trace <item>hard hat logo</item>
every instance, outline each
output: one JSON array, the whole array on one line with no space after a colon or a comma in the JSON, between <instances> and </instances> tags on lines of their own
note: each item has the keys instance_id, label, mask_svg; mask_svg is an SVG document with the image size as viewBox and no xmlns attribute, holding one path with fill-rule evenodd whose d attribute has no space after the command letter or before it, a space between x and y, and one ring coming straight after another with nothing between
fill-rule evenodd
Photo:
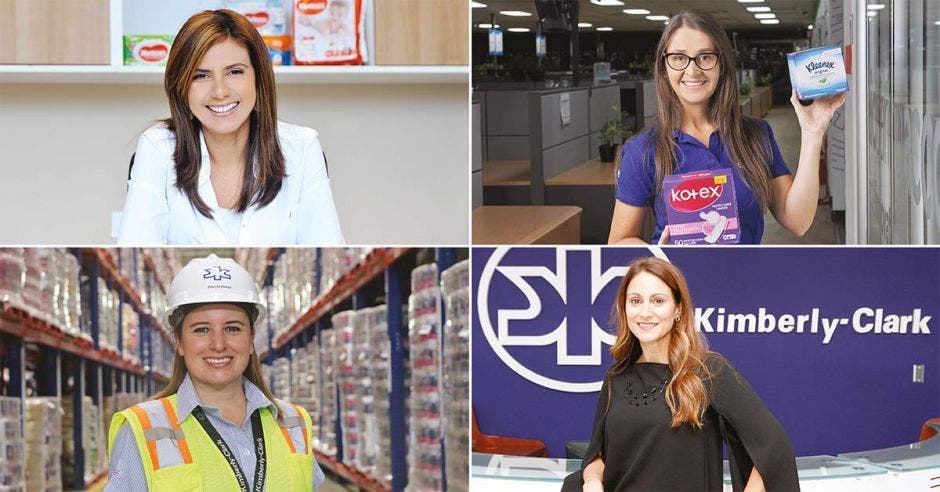
<instances>
[{"instance_id":1,"label":"hard hat logo","mask_svg":"<svg viewBox=\"0 0 940 492\"><path fill-rule=\"evenodd\" d=\"M232 280L231 274L229 269L225 269L220 266L216 266L213 268L209 268L204 271L203 279L211 279L216 281L220 281L224 279Z\"/></svg>"}]
</instances>

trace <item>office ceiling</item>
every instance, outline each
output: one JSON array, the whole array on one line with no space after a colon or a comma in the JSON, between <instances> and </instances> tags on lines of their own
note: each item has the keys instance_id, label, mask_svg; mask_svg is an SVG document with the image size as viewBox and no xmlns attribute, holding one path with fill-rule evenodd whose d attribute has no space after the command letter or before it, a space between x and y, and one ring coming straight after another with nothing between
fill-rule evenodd
<instances>
[{"instance_id":1,"label":"office ceiling","mask_svg":"<svg viewBox=\"0 0 940 492\"><path fill-rule=\"evenodd\" d=\"M767 0L757 3L740 3L736 0L623 0L624 6L602 6L591 3L587 0L580 0L580 22L592 23L592 27L581 27L582 32L593 32L598 27L611 27L615 31L641 32L663 30L663 21L646 20L645 15L661 15L670 16L683 10L699 10L711 13L727 29L739 30L773 28L803 28L814 22L816 0ZM473 32L483 31L476 25L490 22L491 14L495 14L495 22L505 29L516 27L526 27L534 31L538 21L534 0L474 0L486 4L486 8L472 8ZM779 20L779 24L762 24L754 16L755 12L748 12L747 7L769 7ZM528 17L509 17L498 12L507 10L525 11L533 14ZM623 9L647 9L651 14L635 15L622 13Z\"/></svg>"}]
</instances>

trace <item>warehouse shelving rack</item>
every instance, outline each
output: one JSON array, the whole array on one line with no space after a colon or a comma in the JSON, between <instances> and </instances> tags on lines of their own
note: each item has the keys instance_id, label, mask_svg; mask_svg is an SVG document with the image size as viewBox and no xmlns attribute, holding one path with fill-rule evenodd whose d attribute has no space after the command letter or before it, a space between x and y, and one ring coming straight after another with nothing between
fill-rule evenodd
<instances>
[{"instance_id":1,"label":"warehouse shelving rack","mask_svg":"<svg viewBox=\"0 0 940 492\"><path fill-rule=\"evenodd\" d=\"M29 367L33 368L35 387L28 388L38 396L71 397L74 408L74 431L72 436L75 446L74 477L83 477L83 483L66 483L64 488L90 488L99 486L106 477L106 470L91 478L84 475L85 453L83 447L82 396L90 396L100 410L103 398L118 392L137 392L154 393L159 383L165 383L168 377L153 370L152 335L156 334L169 340L169 332L149 311L129 279L120 272L120 266L111 253L103 249L69 249L79 260L81 276L91 279L101 278L118 291L120 302L131 306L140 316L140 364L122 354L121 330L118 330L118 351L101 348L99 341L99 315L97 302L87 302L91 312L82 318L91 336L91 341L73 336L59 327L34 317L24 311L9 305L0 305L0 344L3 354L0 370L9 377L2 388L7 396L24 398L27 394L26 372ZM149 262L148 268L155 272L152 260L138 250L133 260ZM97 281L90 281L86 295L97 298ZM164 288L158 281L155 286L145 282L144 289Z\"/></svg>"},{"instance_id":2,"label":"warehouse shelving rack","mask_svg":"<svg viewBox=\"0 0 940 492\"><path fill-rule=\"evenodd\" d=\"M375 248L363 260L312 301L312 305L283 333L275 337L269 318L265 328L269 330L268 348L258 355L265 364L273 364L275 359L285 357L290 361L293 350L311 343L321 344L321 332L332 328L331 315L345 309L362 309L370 306L368 293L375 292L377 282L384 284L384 296L386 300L388 332L390 343L391 380L389 402L392 479L390 490L403 491L408 481L405 410L405 369L407 349L408 327L403 324L403 305L406 305L410 288L410 267L414 266L414 250L406 248ZM315 450L316 458L322 467L367 491L385 491L390 489L373 477L343 463L343 446L340 425L342 414L333 422L321 422L321 425L332 425L336 427L337 451L335 458ZM458 253L456 248L436 248L434 257L440 273L458 261ZM269 265L265 275L264 286L271 285L273 278L273 262L283 253L284 249L273 249L268 256ZM315 281L319 284L322 269L318 267L312 274L316 275ZM329 397L339 399L338 391L336 395L321 395L320 400ZM321 264L321 255L318 249L316 264ZM442 476L444 465L442 440Z\"/></svg>"}]
</instances>

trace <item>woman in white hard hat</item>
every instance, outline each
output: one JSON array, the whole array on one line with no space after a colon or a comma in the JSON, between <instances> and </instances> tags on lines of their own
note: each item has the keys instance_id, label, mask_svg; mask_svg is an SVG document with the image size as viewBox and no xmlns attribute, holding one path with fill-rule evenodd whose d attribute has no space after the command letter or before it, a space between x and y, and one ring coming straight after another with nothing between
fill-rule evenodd
<instances>
[{"instance_id":1,"label":"woman in white hard hat","mask_svg":"<svg viewBox=\"0 0 940 492\"><path fill-rule=\"evenodd\" d=\"M311 419L305 409L273 397L262 376L258 357L253 348L254 326L263 318L264 310L251 275L233 260L212 256L191 260L175 277L170 287L166 320L178 342L172 377L165 390L151 399L114 415L109 432L110 473L106 490L233 490L252 491L311 490L323 482L323 474L313 457Z\"/></svg>"}]
</instances>

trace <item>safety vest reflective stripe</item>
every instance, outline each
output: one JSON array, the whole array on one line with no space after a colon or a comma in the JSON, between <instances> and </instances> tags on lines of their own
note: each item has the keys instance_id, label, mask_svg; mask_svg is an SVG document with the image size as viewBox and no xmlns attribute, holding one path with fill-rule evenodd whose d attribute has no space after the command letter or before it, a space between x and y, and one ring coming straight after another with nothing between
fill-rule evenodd
<instances>
[{"instance_id":1,"label":"safety vest reflective stripe","mask_svg":"<svg viewBox=\"0 0 940 492\"><path fill-rule=\"evenodd\" d=\"M133 406L130 408L137 417L145 433L152 429L151 422L147 413L144 409L139 406ZM156 440L147 439L147 446L153 467L156 471L160 466L157 451Z\"/></svg>"},{"instance_id":2,"label":"safety vest reflective stripe","mask_svg":"<svg viewBox=\"0 0 940 492\"><path fill-rule=\"evenodd\" d=\"M303 436L304 442L304 448L303 453L306 453L309 448L309 443L306 428L306 426L304 425L302 417L297 417L298 423L302 428L301 431ZM297 404L289 403L294 408L298 415L298 416L302 416L303 412Z\"/></svg>"},{"instance_id":3,"label":"safety vest reflective stripe","mask_svg":"<svg viewBox=\"0 0 940 492\"><path fill-rule=\"evenodd\" d=\"M178 418L174 407L167 397L160 400L166 413L169 418L169 422L174 432L175 438L179 446L179 449L185 464L192 464L192 458L185 436L179 426Z\"/></svg>"}]
</instances>

